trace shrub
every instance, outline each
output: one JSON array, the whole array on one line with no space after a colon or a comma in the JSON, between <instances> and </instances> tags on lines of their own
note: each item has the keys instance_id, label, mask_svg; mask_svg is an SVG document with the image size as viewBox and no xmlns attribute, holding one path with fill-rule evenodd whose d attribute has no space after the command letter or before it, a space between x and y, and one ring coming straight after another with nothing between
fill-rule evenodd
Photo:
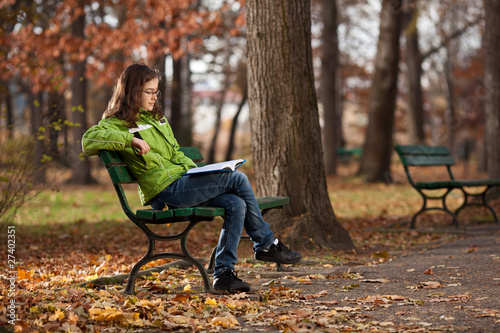
<instances>
[{"instance_id":1,"label":"shrub","mask_svg":"<svg viewBox=\"0 0 500 333\"><path fill-rule=\"evenodd\" d=\"M33 165L33 143L30 139L17 138L14 140L7 140L3 142L0 148L0 229L3 229L7 224L12 223L19 208L31 197L37 194L42 187L39 185L34 185L34 179L36 171Z\"/></svg>"}]
</instances>

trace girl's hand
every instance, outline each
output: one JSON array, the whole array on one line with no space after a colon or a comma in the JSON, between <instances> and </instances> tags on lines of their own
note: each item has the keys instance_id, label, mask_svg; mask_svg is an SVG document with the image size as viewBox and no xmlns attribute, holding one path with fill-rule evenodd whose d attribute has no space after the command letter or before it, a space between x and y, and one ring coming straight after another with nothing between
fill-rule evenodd
<instances>
[{"instance_id":1,"label":"girl's hand","mask_svg":"<svg viewBox=\"0 0 500 333\"><path fill-rule=\"evenodd\" d=\"M150 148L146 141L143 140L135 137L132 140L132 144L131 142L132 147L136 148L140 151L137 153L141 154L145 154L149 152Z\"/></svg>"}]
</instances>

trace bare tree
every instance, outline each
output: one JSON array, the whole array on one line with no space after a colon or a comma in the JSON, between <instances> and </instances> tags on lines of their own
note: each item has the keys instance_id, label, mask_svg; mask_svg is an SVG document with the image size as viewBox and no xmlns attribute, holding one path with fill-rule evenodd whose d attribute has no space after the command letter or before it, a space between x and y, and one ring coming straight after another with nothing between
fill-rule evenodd
<instances>
[{"instance_id":1,"label":"bare tree","mask_svg":"<svg viewBox=\"0 0 500 333\"><path fill-rule=\"evenodd\" d=\"M404 54L405 61L407 69L408 89L409 120L408 125L408 133L410 144L424 143L425 138L423 125L424 119L424 115L422 98L421 77L422 73L421 64L421 54L419 46L417 22L418 21L419 13L416 0L407 0L404 13L404 23L405 27L404 32L406 43L406 48Z\"/></svg>"},{"instance_id":2,"label":"bare tree","mask_svg":"<svg viewBox=\"0 0 500 333\"><path fill-rule=\"evenodd\" d=\"M326 174L336 174L337 160L337 148L341 146L342 129L342 122L340 103L340 75L338 55L337 12L337 5L336 0L322 0L322 20L323 24L322 39L321 89L321 94L320 98L323 104L324 116L323 141L324 145L325 165Z\"/></svg>"},{"instance_id":3,"label":"bare tree","mask_svg":"<svg viewBox=\"0 0 500 333\"><path fill-rule=\"evenodd\" d=\"M485 57L485 76L486 98L485 108L486 118L486 138L485 138L487 153L487 159L488 173L491 178L500 178L500 65L499 61L500 55L500 29L498 29L500 18L500 2L496 0L485 0L485 35L484 39Z\"/></svg>"},{"instance_id":4,"label":"bare tree","mask_svg":"<svg viewBox=\"0 0 500 333\"><path fill-rule=\"evenodd\" d=\"M293 245L309 246L313 243L330 248L350 249L354 247L350 236L338 221L332 208L328 193L323 158L320 127L313 73L311 39L311 0L291 0L278 2L273 0L248 0L247 4L247 22L249 101L251 124L251 147L256 178L257 192L261 195L283 195L291 197L291 204L268 221Z\"/></svg>"},{"instance_id":5,"label":"bare tree","mask_svg":"<svg viewBox=\"0 0 500 333\"><path fill-rule=\"evenodd\" d=\"M369 117L368 125L359 172L367 182L391 182L390 169L393 142L392 138L393 132L395 106L397 91L397 84L400 40L400 35L402 23L402 0L383 0L382 5L379 37L375 62L375 71L370 94Z\"/></svg>"},{"instance_id":6,"label":"bare tree","mask_svg":"<svg viewBox=\"0 0 500 333\"><path fill-rule=\"evenodd\" d=\"M73 122L80 125L73 127L73 133L74 141L71 159L72 165L72 175L68 182L79 184L90 184L96 181L92 177L89 159L83 156L81 149L81 139L87 128L85 113L87 104L87 80L85 76L85 68L86 60L80 60L74 63L74 74L71 85L72 96L71 101L71 106ZM82 9L81 13L71 25L71 31L75 38L83 41L85 37L84 28L85 30L85 17L82 0L79 3Z\"/></svg>"}]
</instances>

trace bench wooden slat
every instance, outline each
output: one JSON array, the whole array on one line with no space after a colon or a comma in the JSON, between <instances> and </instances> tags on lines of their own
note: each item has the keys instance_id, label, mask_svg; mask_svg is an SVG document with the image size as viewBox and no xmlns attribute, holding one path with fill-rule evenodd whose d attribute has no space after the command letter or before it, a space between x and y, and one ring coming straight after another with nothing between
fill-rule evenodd
<instances>
[{"instance_id":1,"label":"bench wooden slat","mask_svg":"<svg viewBox=\"0 0 500 333\"><path fill-rule=\"evenodd\" d=\"M135 177L131 174L126 166L112 166L108 167L108 172L110 176L113 183L115 184L119 184L136 183L137 181Z\"/></svg>"},{"instance_id":2,"label":"bench wooden slat","mask_svg":"<svg viewBox=\"0 0 500 333\"><path fill-rule=\"evenodd\" d=\"M396 145L395 148L399 155L425 155L429 156L429 155L433 156L438 155L450 155L450 152L447 146L425 146L403 145Z\"/></svg>"},{"instance_id":3,"label":"bench wooden slat","mask_svg":"<svg viewBox=\"0 0 500 333\"><path fill-rule=\"evenodd\" d=\"M185 156L186 156L195 162L199 162L203 160L203 157L197 147L181 147L180 146L179 151L183 152Z\"/></svg>"},{"instance_id":4,"label":"bench wooden slat","mask_svg":"<svg viewBox=\"0 0 500 333\"><path fill-rule=\"evenodd\" d=\"M225 212L224 208L218 207L194 207L192 208L184 208L172 209L163 211L151 209L147 209L137 210L136 215L142 219L151 220L158 220L171 218L175 216L178 217L196 216L207 217L225 216ZM271 196L269 197L261 197L257 198L257 201L261 210L283 207L289 204L290 200L289 197Z\"/></svg>"},{"instance_id":5,"label":"bench wooden slat","mask_svg":"<svg viewBox=\"0 0 500 333\"><path fill-rule=\"evenodd\" d=\"M454 160L452 156L432 155L433 156L415 155L408 155L404 156L401 156L401 160L404 166L435 166L448 165L450 166L455 164Z\"/></svg>"},{"instance_id":6,"label":"bench wooden slat","mask_svg":"<svg viewBox=\"0 0 500 333\"><path fill-rule=\"evenodd\" d=\"M271 197L263 197L257 198L257 204L258 202L260 210L274 208L278 207L282 207L289 204L290 200L290 198L288 197L284 197L275 196Z\"/></svg>"},{"instance_id":7,"label":"bench wooden slat","mask_svg":"<svg viewBox=\"0 0 500 333\"><path fill-rule=\"evenodd\" d=\"M225 214L225 209L220 207L195 207L195 215L198 216L209 217L224 216Z\"/></svg>"},{"instance_id":8,"label":"bench wooden slat","mask_svg":"<svg viewBox=\"0 0 500 333\"><path fill-rule=\"evenodd\" d=\"M500 179L488 179L466 180L458 180L453 180L446 181L424 182L417 182L416 185L418 188L425 189L430 189L451 188L475 187L482 186L495 186L500 185Z\"/></svg>"},{"instance_id":9,"label":"bench wooden slat","mask_svg":"<svg viewBox=\"0 0 500 333\"><path fill-rule=\"evenodd\" d=\"M123 161L120 156L118 152L114 151L101 151L100 150L99 155L105 164L106 166L115 165L124 165Z\"/></svg>"},{"instance_id":10,"label":"bench wooden slat","mask_svg":"<svg viewBox=\"0 0 500 333\"><path fill-rule=\"evenodd\" d=\"M458 186L462 187L473 186L496 186L500 185L500 179L496 178L491 178L489 179L467 179L463 180L459 179L455 179L453 182Z\"/></svg>"},{"instance_id":11,"label":"bench wooden slat","mask_svg":"<svg viewBox=\"0 0 500 333\"><path fill-rule=\"evenodd\" d=\"M171 210L167 210L163 211L151 209L140 209L142 210L137 210L136 214L139 218L143 219L152 220L159 220L164 219L171 218L174 216L174 212Z\"/></svg>"},{"instance_id":12,"label":"bench wooden slat","mask_svg":"<svg viewBox=\"0 0 500 333\"><path fill-rule=\"evenodd\" d=\"M418 182L416 183L416 187L420 189L431 189L458 188L461 186L455 186L457 185L452 182L454 181L436 181L432 182Z\"/></svg>"}]
</instances>

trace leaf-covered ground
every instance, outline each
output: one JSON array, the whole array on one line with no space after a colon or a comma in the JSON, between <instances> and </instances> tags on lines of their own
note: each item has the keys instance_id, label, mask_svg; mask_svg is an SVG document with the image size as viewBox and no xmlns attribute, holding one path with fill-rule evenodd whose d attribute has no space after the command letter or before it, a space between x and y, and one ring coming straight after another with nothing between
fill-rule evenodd
<instances>
[{"instance_id":1,"label":"leaf-covered ground","mask_svg":"<svg viewBox=\"0 0 500 333\"><path fill-rule=\"evenodd\" d=\"M405 223L421 203L418 197L404 181L393 185L366 185L357 179L346 176L328 179L333 206L340 221L349 232L357 247L357 252L344 253L315 249L304 251L304 261L284 272L277 272L275 267L252 260L251 245L244 241L240 244L238 269L241 277L252 284L253 290L249 294L217 295L203 293L201 279L195 269L169 265L168 259L151 263L164 268L136 281L137 296L123 295L124 283L95 286L92 282L97 278L128 273L131 267L146 251L146 240L133 224L122 218L95 216L84 213L99 210L112 214L120 208L117 202L110 205L104 193L111 193L110 200L115 200L111 187L85 188L63 188L40 197L24 209L24 219L11 228L15 237L15 251L4 250L0 255L2 265L0 326L4 330L22 332L85 332L220 331L231 329L251 332L266 331L312 332L359 331L463 331L474 326L459 321L460 309L471 318L478 318L477 331L494 331L499 324L498 300L492 303L489 294L499 296L499 281L487 275L487 289L465 290L476 282L464 283L464 274L475 275L468 271L459 271L476 264L492 273L498 272L499 247L497 229L489 229L493 251L483 264L477 260L448 263L446 253L438 259L442 262L421 264L408 258L451 244L467 240L467 231L448 227L449 218L441 214L428 214L420 221L417 230L409 230ZM218 238L221 221L199 224L191 234L188 248L196 257L208 258ZM482 252L481 241L454 250L471 258ZM460 218L489 218L483 210L469 209ZM102 194L101 198L92 197L92 208L87 207L85 196L91 190ZM450 198L453 206L459 204L459 196ZM2 234L2 245L9 236L6 229ZM482 224L469 223L470 228L481 228ZM8 260L13 258L16 263L10 268ZM500 203L497 199L494 210L499 211ZM486 306L476 299L485 297ZM426 310L433 319L423 317ZM42 216L51 216L49 221Z\"/></svg>"}]
</instances>

